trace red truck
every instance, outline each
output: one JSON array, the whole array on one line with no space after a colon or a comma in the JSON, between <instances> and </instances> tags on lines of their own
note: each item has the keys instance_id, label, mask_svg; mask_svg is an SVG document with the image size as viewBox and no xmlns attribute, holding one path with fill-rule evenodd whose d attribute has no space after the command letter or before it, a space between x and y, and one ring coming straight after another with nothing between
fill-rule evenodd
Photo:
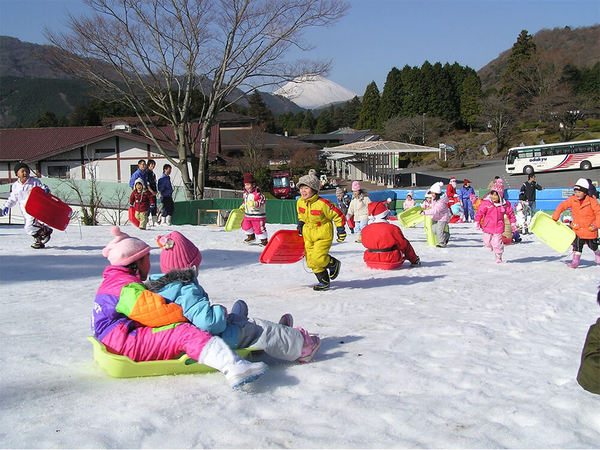
<instances>
[{"instance_id":1,"label":"red truck","mask_svg":"<svg viewBox=\"0 0 600 450\"><path fill-rule=\"evenodd\" d=\"M293 198L294 194L294 191L291 186L291 176L290 172L286 171L276 171L272 173L271 188L271 192L276 198L283 199Z\"/></svg>"}]
</instances>

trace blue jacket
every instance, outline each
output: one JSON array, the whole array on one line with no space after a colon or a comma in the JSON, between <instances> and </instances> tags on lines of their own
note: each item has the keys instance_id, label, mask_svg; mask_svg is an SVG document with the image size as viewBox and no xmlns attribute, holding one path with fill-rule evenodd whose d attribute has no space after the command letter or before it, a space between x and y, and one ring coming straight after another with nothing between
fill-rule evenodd
<instances>
[{"instance_id":1,"label":"blue jacket","mask_svg":"<svg viewBox=\"0 0 600 450\"><path fill-rule=\"evenodd\" d=\"M141 179L143 182L145 187L149 186L148 185L147 175L147 171L142 171L138 168L132 175L129 182L129 185L132 189L137 179Z\"/></svg>"},{"instance_id":2,"label":"blue jacket","mask_svg":"<svg viewBox=\"0 0 600 450\"><path fill-rule=\"evenodd\" d=\"M458 192L458 196L461 202L462 202L466 200L470 200L470 196L475 194L475 192L472 186L464 187L464 186L460 188Z\"/></svg>"},{"instance_id":3,"label":"blue jacket","mask_svg":"<svg viewBox=\"0 0 600 450\"><path fill-rule=\"evenodd\" d=\"M171 197L173 192L173 188L171 183L170 176L163 173L163 175L159 178L158 183L158 191L161 193L162 197Z\"/></svg>"}]
</instances>

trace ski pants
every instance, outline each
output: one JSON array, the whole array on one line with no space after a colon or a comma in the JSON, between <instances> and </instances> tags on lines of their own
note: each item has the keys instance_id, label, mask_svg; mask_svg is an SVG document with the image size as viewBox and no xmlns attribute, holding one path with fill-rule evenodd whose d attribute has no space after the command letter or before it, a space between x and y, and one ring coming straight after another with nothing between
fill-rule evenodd
<instances>
[{"instance_id":1,"label":"ski pants","mask_svg":"<svg viewBox=\"0 0 600 450\"><path fill-rule=\"evenodd\" d=\"M241 227L247 235L255 234L256 238L261 239L265 239L268 237L266 229L266 217L249 217L245 216L242 222Z\"/></svg>"},{"instance_id":2,"label":"ski pants","mask_svg":"<svg viewBox=\"0 0 600 450\"><path fill-rule=\"evenodd\" d=\"M173 200L171 196L163 196L161 200L162 204L162 211L161 213L162 217L171 216L173 215L174 209L174 204Z\"/></svg>"},{"instance_id":3,"label":"ski pants","mask_svg":"<svg viewBox=\"0 0 600 450\"><path fill-rule=\"evenodd\" d=\"M447 227L448 223L447 221L432 221L432 230L435 235L437 239L438 245L446 246L448 244L450 235L449 228Z\"/></svg>"},{"instance_id":4,"label":"ski pants","mask_svg":"<svg viewBox=\"0 0 600 450\"><path fill-rule=\"evenodd\" d=\"M249 319L244 323L239 323L239 339L238 348L250 348L263 350L268 355L274 358L289 361L294 361L300 357L303 347L304 337L299 329L260 319Z\"/></svg>"},{"instance_id":5,"label":"ski pants","mask_svg":"<svg viewBox=\"0 0 600 450\"><path fill-rule=\"evenodd\" d=\"M575 252L582 253L584 245L586 245L587 244L590 249L594 252L598 250L599 243L598 240L600 238L590 239L583 239L578 236L577 235L573 243L573 251Z\"/></svg>"},{"instance_id":6,"label":"ski pants","mask_svg":"<svg viewBox=\"0 0 600 450\"><path fill-rule=\"evenodd\" d=\"M474 219L474 209L472 203L470 199L464 199L462 202L465 221L467 222Z\"/></svg>"},{"instance_id":7,"label":"ski pants","mask_svg":"<svg viewBox=\"0 0 600 450\"><path fill-rule=\"evenodd\" d=\"M485 247L486 247L496 255L501 257L503 253L504 244L502 238L502 233L493 234L485 232L483 234L483 242Z\"/></svg>"}]
</instances>

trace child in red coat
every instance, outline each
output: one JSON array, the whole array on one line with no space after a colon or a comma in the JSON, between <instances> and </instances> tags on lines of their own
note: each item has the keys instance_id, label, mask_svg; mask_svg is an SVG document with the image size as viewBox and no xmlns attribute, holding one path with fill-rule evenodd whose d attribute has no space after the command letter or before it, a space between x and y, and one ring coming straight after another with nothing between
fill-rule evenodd
<instances>
[{"instance_id":1,"label":"child in red coat","mask_svg":"<svg viewBox=\"0 0 600 450\"><path fill-rule=\"evenodd\" d=\"M369 224L362 231L362 244L366 249L364 253L364 260L368 267L376 269L390 270L402 265L407 258L413 267L420 265L420 259L416 254L411 244L404 236L399 227L388 222L387 218L389 214L389 210L384 202L373 202L368 205L369 215Z\"/></svg>"},{"instance_id":2,"label":"child in red coat","mask_svg":"<svg viewBox=\"0 0 600 450\"><path fill-rule=\"evenodd\" d=\"M139 229L145 230L146 228L150 207L155 205L155 197L148 192L145 187L142 180L138 179L135 183L129 200L130 208L133 208L135 213L135 217L139 222Z\"/></svg>"}]
</instances>

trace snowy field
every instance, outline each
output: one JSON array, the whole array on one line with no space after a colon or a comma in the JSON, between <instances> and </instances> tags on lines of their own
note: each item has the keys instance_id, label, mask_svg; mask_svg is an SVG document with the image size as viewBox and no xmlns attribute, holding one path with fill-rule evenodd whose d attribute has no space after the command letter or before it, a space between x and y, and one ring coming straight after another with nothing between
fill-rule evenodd
<instances>
[{"instance_id":1,"label":"snowy field","mask_svg":"<svg viewBox=\"0 0 600 450\"><path fill-rule=\"evenodd\" d=\"M505 263L498 265L470 224L452 225L450 247L443 249L427 247L422 227L405 230L424 266L384 272L368 269L362 260L363 248L350 233L346 242L332 245L332 254L342 261L342 271L328 292L312 291L316 279L301 262L291 265L262 265L257 261L262 248L243 244L241 231L230 233L218 228L185 226L176 227L199 246L203 254L200 281L213 301L230 307L238 297L248 301L251 316L277 321L282 313L291 311L297 324L322 337L323 347L312 364L302 365L269 361L270 371L243 391L233 391L220 374L171 376L131 379L111 379L93 363L89 321L92 304L106 262L100 251L111 239L109 227L69 227L66 232L56 231L46 250L32 250L21 226L0 226L1 297L0 336L0 447L105 448L221 447L228 448L592 448L600 445L600 398L581 389L575 379L587 330L600 314L596 299L600 271L587 247L580 268L572 270L564 265L569 259L529 236L505 249ZM150 243L153 272L159 270L159 251L154 238L168 231L163 227L143 232L127 225L123 230ZM269 232L294 226L268 225Z\"/></svg>"}]
</instances>

